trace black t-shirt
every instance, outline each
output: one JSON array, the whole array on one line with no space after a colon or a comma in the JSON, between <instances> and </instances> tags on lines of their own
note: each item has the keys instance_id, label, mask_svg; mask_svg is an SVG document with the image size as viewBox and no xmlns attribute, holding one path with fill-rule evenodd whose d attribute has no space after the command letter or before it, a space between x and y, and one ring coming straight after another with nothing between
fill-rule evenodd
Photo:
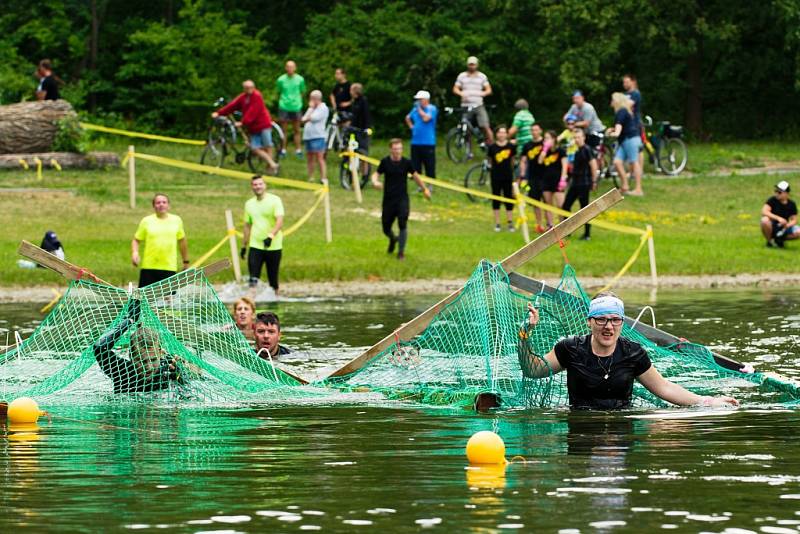
<instances>
[{"instance_id":1,"label":"black t-shirt","mask_svg":"<svg viewBox=\"0 0 800 534\"><path fill-rule=\"evenodd\" d=\"M592 151L586 144L575 152L572 167L571 177L573 186L591 186L592 184L591 168L590 163L595 158Z\"/></svg>"},{"instance_id":2,"label":"black t-shirt","mask_svg":"<svg viewBox=\"0 0 800 534\"><path fill-rule=\"evenodd\" d=\"M792 216L798 214L796 205L794 201L790 200L785 204L783 204L774 196L773 196L766 200L766 204L770 206L772 213L787 220Z\"/></svg>"},{"instance_id":3,"label":"black t-shirt","mask_svg":"<svg viewBox=\"0 0 800 534\"><path fill-rule=\"evenodd\" d=\"M340 103L350 101L352 98L350 92L351 82L346 81L341 83L337 82L334 86L332 93L334 97L336 104L337 111L341 111L342 109L349 110L349 107L343 109Z\"/></svg>"},{"instance_id":4,"label":"black t-shirt","mask_svg":"<svg viewBox=\"0 0 800 534\"><path fill-rule=\"evenodd\" d=\"M547 180L557 180L561 177L562 167L561 162L562 158L566 157L566 150L562 147L551 147L549 151L545 156L542 163L540 164L542 169L542 177Z\"/></svg>"},{"instance_id":5,"label":"black t-shirt","mask_svg":"<svg viewBox=\"0 0 800 534\"><path fill-rule=\"evenodd\" d=\"M652 363L646 351L637 343L623 338L619 339L614 352L611 356L600 358L593 353L591 346L591 335L569 337L557 343L554 350L560 365L567 373L567 382L570 406L574 408L608 410L628 408L630 405L634 379L650 369ZM607 373L608 379L603 378Z\"/></svg>"},{"instance_id":6,"label":"black t-shirt","mask_svg":"<svg viewBox=\"0 0 800 534\"><path fill-rule=\"evenodd\" d=\"M509 181L513 180L513 157L516 150L513 144L507 143L502 146L495 144L489 145L487 149L491 164L491 176L492 180Z\"/></svg>"},{"instance_id":7,"label":"black t-shirt","mask_svg":"<svg viewBox=\"0 0 800 534\"><path fill-rule=\"evenodd\" d=\"M526 179L531 180L539 177L540 175L541 167L538 161L538 157L543 145L543 140L535 141L531 140L523 146L521 156L527 157Z\"/></svg>"},{"instance_id":8,"label":"black t-shirt","mask_svg":"<svg viewBox=\"0 0 800 534\"><path fill-rule=\"evenodd\" d=\"M372 123L368 103L366 97L362 96L357 98L353 99L350 110L353 115L351 123L354 127L366 130L371 127Z\"/></svg>"},{"instance_id":9,"label":"black t-shirt","mask_svg":"<svg viewBox=\"0 0 800 534\"><path fill-rule=\"evenodd\" d=\"M391 156L386 156L380 162L376 172L384 175L384 185L383 204L403 203L402 202L408 203L409 199L407 189L407 176L415 171L410 160L404 157L397 161L392 160Z\"/></svg>"},{"instance_id":10,"label":"black t-shirt","mask_svg":"<svg viewBox=\"0 0 800 534\"><path fill-rule=\"evenodd\" d=\"M614 122L622 125L622 130L619 137L622 140L634 137L638 137L640 133L636 117L630 113L627 109L623 107L616 112Z\"/></svg>"},{"instance_id":11,"label":"black t-shirt","mask_svg":"<svg viewBox=\"0 0 800 534\"><path fill-rule=\"evenodd\" d=\"M46 91L45 100L56 100L60 99L58 84L53 75L49 75L41 79L39 87L38 86L37 91Z\"/></svg>"}]
</instances>

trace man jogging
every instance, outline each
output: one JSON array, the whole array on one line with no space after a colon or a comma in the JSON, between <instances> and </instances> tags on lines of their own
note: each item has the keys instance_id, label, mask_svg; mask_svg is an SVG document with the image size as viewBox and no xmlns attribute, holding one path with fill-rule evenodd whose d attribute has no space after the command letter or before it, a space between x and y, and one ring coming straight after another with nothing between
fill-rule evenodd
<instances>
[{"instance_id":1,"label":"man jogging","mask_svg":"<svg viewBox=\"0 0 800 534\"><path fill-rule=\"evenodd\" d=\"M403 260L405 256L405 249L407 238L407 225L410 209L410 203L407 188L407 178L410 173L414 180L421 189L426 199L430 199L430 191L422 181L419 174L415 171L411 162L403 156L403 144L400 139L395 138L390 141L390 156L384 157L371 177L372 183L377 189L383 189L382 220L383 233L389 238L389 246L387 252L391 254L398 247L397 260ZM396 218L399 229L399 235L394 235L392 227ZM384 175L384 185L378 179L379 174Z\"/></svg>"}]
</instances>

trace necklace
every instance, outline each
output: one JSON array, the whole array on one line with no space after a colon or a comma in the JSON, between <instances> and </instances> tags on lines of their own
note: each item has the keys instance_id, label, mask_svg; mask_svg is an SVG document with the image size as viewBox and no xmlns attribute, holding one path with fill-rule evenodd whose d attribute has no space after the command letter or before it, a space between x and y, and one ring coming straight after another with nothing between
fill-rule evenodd
<instances>
[{"instance_id":1,"label":"necklace","mask_svg":"<svg viewBox=\"0 0 800 534\"><path fill-rule=\"evenodd\" d=\"M604 372L605 373L603 377L606 381L608 379L613 365L613 359L614 355L612 352L612 354L609 358L609 365L607 369L603 364L601 360L603 360L598 356L597 355L598 364Z\"/></svg>"}]
</instances>

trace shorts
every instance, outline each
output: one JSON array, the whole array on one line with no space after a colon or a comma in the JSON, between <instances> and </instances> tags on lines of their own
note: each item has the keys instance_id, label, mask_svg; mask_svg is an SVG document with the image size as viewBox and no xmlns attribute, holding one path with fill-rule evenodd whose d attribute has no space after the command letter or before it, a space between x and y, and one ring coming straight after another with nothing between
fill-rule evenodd
<instances>
[{"instance_id":1,"label":"shorts","mask_svg":"<svg viewBox=\"0 0 800 534\"><path fill-rule=\"evenodd\" d=\"M366 155L369 151L370 137L365 131L360 131L356 133L356 139L358 143L359 147L358 152Z\"/></svg>"},{"instance_id":2,"label":"shorts","mask_svg":"<svg viewBox=\"0 0 800 534\"><path fill-rule=\"evenodd\" d=\"M787 228L783 235L786 236L790 236L796 234L800 234L800 225L794 225ZM772 220L772 236L775 237L778 232L783 228L777 223L779 222Z\"/></svg>"},{"instance_id":3,"label":"shorts","mask_svg":"<svg viewBox=\"0 0 800 534\"><path fill-rule=\"evenodd\" d=\"M535 200L541 201L543 198L543 183L541 179L537 177L529 180L529 186L530 188L529 193L529 197Z\"/></svg>"},{"instance_id":4,"label":"shorts","mask_svg":"<svg viewBox=\"0 0 800 534\"><path fill-rule=\"evenodd\" d=\"M263 130L258 134L251 134L250 139L250 147L253 149L260 149L266 147L268 148L273 147L272 134L272 128L268 128Z\"/></svg>"},{"instance_id":5,"label":"shorts","mask_svg":"<svg viewBox=\"0 0 800 534\"><path fill-rule=\"evenodd\" d=\"M283 109L279 109L278 114L279 120L288 121L299 121L302 117L301 111L288 111Z\"/></svg>"},{"instance_id":6,"label":"shorts","mask_svg":"<svg viewBox=\"0 0 800 534\"><path fill-rule=\"evenodd\" d=\"M560 180L560 175L553 175L555 176L544 177L542 183L542 190L545 192L549 192L553 193L558 192L558 187Z\"/></svg>"},{"instance_id":7,"label":"shorts","mask_svg":"<svg viewBox=\"0 0 800 534\"><path fill-rule=\"evenodd\" d=\"M622 140L615 153L614 159L624 161L622 162L631 163L638 162L639 152L642 145L642 140L638 137L632 137Z\"/></svg>"},{"instance_id":8,"label":"shorts","mask_svg":"<svg viewBox=\"0 0 800 534\"><path fill-rule=\"evenodd\" d=\"M477 123L480 128L489 128L490 124L488 113L484 105L480 105L472 110Z\"/></svg>"},{"instance_id":9,"label":"shorts","mask_svg":"<svg viewBox=\"0 0 800 534\"><path fill-rule=\"evenodd\" d=\"M141 288L151 285L166 279L176 274L176 271L153 269L141 269L139 274L138 287Z\"/></svg>"},{"instance_id":10,"label":"shorts","mask_svg":"<svg viewBox=\"0 0 800 534\"><path fill-rule=\"evenodd\" d=\"M313 153L324 152L326 148L326 142L325 138L318 138L312 139L304 140L305 149L307 153Z\"/></svg>"}]
</instances>

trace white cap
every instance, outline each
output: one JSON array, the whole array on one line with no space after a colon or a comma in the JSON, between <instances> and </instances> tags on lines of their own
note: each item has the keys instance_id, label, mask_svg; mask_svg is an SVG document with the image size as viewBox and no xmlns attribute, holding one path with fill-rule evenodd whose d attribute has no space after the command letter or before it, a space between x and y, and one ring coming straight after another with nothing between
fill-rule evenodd
<instances>
[{"instance_id":1,"label":"white cap","mask_svg":"<svg viewBox=\"0 0 800 534\"><path fill-rule=\"evenodd\" d=\"M415 100L419 99L423 99L430 100L430 93L427 91L423 90L419 90L414 96Z\"/></svg>"},{"instance_id":2,"label":"white cap","mask_svg":"<svg viewBox=\"0 0 800 534\"><path fill-rule=\"evenodd\" d=\"M779 190L785 192L789 192L790 190L790 185L786 180L778 182L775 187Z\"/></svg>"},{"instance_id":3,"label":"white cap","mask_svg":"<svg viewBox=\"0 0 800 534\"><path fill-rule=\"evenodd\" d=\"M473 64L478 65L479 62L477 57L475 56L471 56L467 58L467 65L469 65Z\"/></svg>"}]
</instances>

